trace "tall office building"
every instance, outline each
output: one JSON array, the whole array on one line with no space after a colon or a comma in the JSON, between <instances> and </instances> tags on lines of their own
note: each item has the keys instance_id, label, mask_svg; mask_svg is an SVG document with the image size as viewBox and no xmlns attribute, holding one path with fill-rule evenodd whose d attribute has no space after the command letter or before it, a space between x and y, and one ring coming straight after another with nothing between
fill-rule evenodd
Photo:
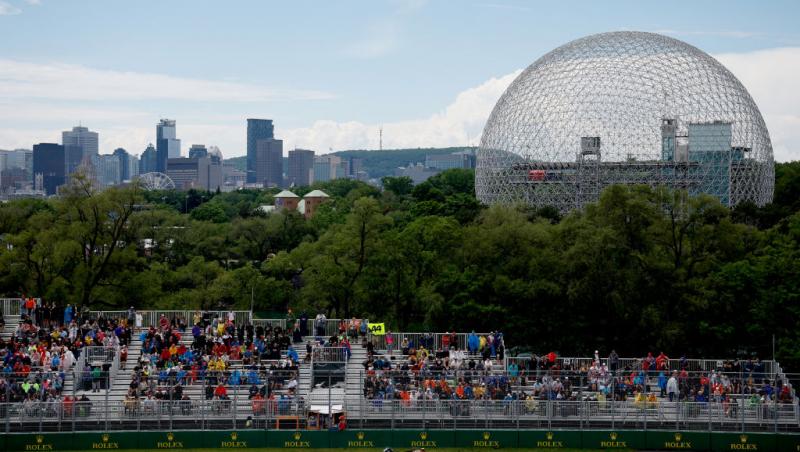
<instances>
[{"instance_id":1,"label":"tall office building","mask_svg":"<svg viewBox=\"0 0 800 452\"><path fill-rule=\"evenodd\" d=\"M270 139L257 140L256 153L256 183L263 184L264 187L279 187L283 186L283 151L282 140Z\"/></svg>"},{"instance_id":2,"label":"tall office building","mask_svg":"<svg viewBox=\"0 0 800 452\"><path fill-rule=\"evenodd\" d=\"M168 163L167 174L173 181L178 189L182 189L187 190L193 188L211 190L216 190L221 187L223 182L222 175L222 167L219 161L206 155L201 157L168 159Z\"/></svg>"},{"instance_id":3,"label":"tall office building","mask_svg":"<svg viewBox=\"0 0 800 452\"><path fill-rule=\"evenodd\" d=\"M65 183L65 146L53 143L41 143L33 146L33 181L41 180L41 188L45 191L47 195L53 195L57 193L57 188Z\"/></svg>"},{"instance_id":4,"label":"tall office building","mask_svg":"<svg viewBox=\"0 0 800 452\"><path fill-rule=\"evenodd\" d=\"M287 184L290 186L306 186L311 184L313 180L313 174L314 160L315 152L310 150L296 149L288 152L288 179Z\"/></svg>"},{"instance_id":5,"label":"tall office building","mask_svg":"<svg viewBox=\"0 0 800 452\"><path fill-rule=\"evenodd\" d=\"M208 156L208 149L202 144L193 144L189 150L188 155L189 158L198 158Z\"/></svg>"},{"instance_id":6,"label":"tall office building","mask_svg":"<svg viewBox=\"0 0 800 452\"><path fill-rule=\"evenodd\" d=\"M141 158L139 162L139 173L143 174L151 172L158 172L158 152L151 142L142 154Z\"/></svg>"},{"instance_id":7,"label":"tall office building","mask_svg":"<svg viewBox=\"0 0 800 452\"><path fill-rule=\"evenodd\" d=\"M161 119L157 126L157 140L156 144L157 156L157 167L156 171L165 173L167 166L167 159L172 158L179 158L181 154L180 149L181 144L179 139L176 138L176 120Z\"/></svg>"},{"instance_id":8,"label":"tall office building","mask_svg":"<svg viewBox=\"0 0 800 452\"><path fill-rule=\"evenodd\" d=\"M127 151L123 148L118 148L114 150L113 155L119 159L120 173L119 177L121 181L127 180L131 180L130 169L130 165L129 163L130 157Z\"/></svg>"},{"instance_id":9,"label":"tall office building","mask_svg":"<svg viewBox=\"0 0 800 452\"><path fill-rule=\"evenodd\" d=\"M99 136L97 132L89 131L88 127L76 126L70 131L62 131L62 143L65 147L74 146L80 148L85 156L91 156L98 155L99 151Z\"/></svg>"},{"instance_id":10,"label":"tall office building","mask_svg":"<svg viewBox=\"0 0 800 452\"><path fill-rule=\"evenodd\" d=\"M331 155L325 155L321 156L314 157L314 175L313 182L329 181L338 177L343 177L344 172L341 159L339 156Z\"/></svg>"},{"instance_id":11,"label":"tall office building","mask_svg":"<svg viewBox=\"0 0 800 452\"><path fill-rule=\"evenodd\" d=\"M263 182L257 177L257 163L256 159L257 149L257 143L259 140L274 139L274 128L272 120L264 119L247 119L247 183Z\"/></svg>"},{"instance_id":12,"label":"tall office building","mask_svg":"<svg viewBox=\"0 0 800 452\"><path fill-rule=\"evenodd\" d=\"M101 187L105 187L119 184L122 180L121 177L122 169L121 160L118 155L112 154L110 155L100 155L96 157L96 162L95 166L96 170L96 179Z\"/></svg>"},{"instance_id":13,"label":"tall office building","mask_svg":"<svg viewBox=\"0 0 800 452\"><path fill-rule=\"evenodd\" d=\"M139 175L139 168L140 170L139 164L140 164L138 155L134 155L128 154L128 167L127 172L128 176L128 180L132 180Z\"/></svg>"}]
</instances>

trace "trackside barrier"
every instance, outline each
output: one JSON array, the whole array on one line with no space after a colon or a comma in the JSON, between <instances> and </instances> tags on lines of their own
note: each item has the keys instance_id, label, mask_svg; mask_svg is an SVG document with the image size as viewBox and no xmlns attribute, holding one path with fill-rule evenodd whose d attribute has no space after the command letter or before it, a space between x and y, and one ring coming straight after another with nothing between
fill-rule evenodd
<instances>
[{"instance_id":1,"label":"trackside barrier","mask_svg":"<svg viewBox=\"0 0 800 452\"><path fill-rule=\"evenodd\" d=\"M205 448L226 449L269 448L315 448L376 449L391 447L403 450L423 448L429 449L442 448L539 448L554 449L558 448L591 449L705 450L722 451L741 450L764 451L796 451L800 446L800 435L751 433L740 434L666 430L659 431L611 430L570 430L542 429L521 431L473 429L463 430L408 429L387 430L351 429L335 431L265 430L240 428L215 431L188 430L180 431L101 431L81 433L12 434L0 438L0 448L9 451L47 451L113 449L172 449Z\"/></svg>"},{"instance_id":2,"label":"trackside barrier","mask_svg":"<svg viewBox=\"0 0 800 452\"><path fill-rule=\"evenodd\" d=\"M667 430L671 431L800 433L795 404L751 403L744 400L729 403L669 402L648 403L599 401L520 400L374 400L347 398L342 408L347 414L349 428L370 429L444 429L457 430L472 429L501 430L554 429ZM229 386L226 398L168 400L145 399L109 401L104 395L92 393L83 405L58 401L28 401L0 405L0 421L4 430L10 433L25 432L117 430L179 430L196 429L219 430L239 428L249 418L253 429L276 429L291 424L291 428L313 428L312 415L315 408L300 398L255 399L249 397L247 386Z\"/></svg>"}]
</instances>

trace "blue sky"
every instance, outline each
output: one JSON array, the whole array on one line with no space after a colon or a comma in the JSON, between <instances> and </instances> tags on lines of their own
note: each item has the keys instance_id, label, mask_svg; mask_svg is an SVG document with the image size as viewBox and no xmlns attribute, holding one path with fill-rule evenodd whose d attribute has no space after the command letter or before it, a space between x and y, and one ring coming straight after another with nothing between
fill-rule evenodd
<instances>
[{"instance_id":1,"label":"blue sky","mask_svg":"<svg viewBox=\"0 0 800 452\"><path fill-rule=\"evenodd\" d=\"M216 1L0 0L0 148L30 147L34 142L59 140L60 132L79 122L101 133L101 152L109 153L118 145L139 154L153 138L159 117L176 118L185 153L191 143L218 145L226 156L243 155L246 117L274 118L277 136L285 138L285 148L306 147L322 152L332 149L377 147L377 129L383 125L385 146L431 146L476 144L490 108L516 73L548 51L575 38L598 32L626 29L661 32L686 41L720 58L743 82L760 105L772 133L778 159L796 158L790 144L800 126L798 84L785 76L777 82L771 76L800 68L799 2L708 1L704 2L547 2L496 0L456 1ZM776 83L786 84L780 97L768 94ZM753 71L752 60L772 70Z\"/></svg>"}]
</instances>

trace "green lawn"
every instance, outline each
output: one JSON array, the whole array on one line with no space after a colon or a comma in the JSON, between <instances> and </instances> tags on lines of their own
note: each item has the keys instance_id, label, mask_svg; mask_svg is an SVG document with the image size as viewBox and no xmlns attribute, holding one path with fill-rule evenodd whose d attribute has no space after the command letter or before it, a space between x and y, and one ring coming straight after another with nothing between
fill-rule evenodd
<instances>
[{"instance_id":1,"label":"green lawn","mask_svg":"<svg viewBox=\"0 0 800 452\"><path fill-rule=\"evenodd\" d=\"M590 449L534 449L512 448L503 448L504 451L517 452L536 450L537 451L548 451L571 452L579 451L584 452L590 452L595 451ZM448 452L485 452L487 448L442 448L430 449L430 448L425 451ZM339 448L319 448L317 449L303 449L304 451L315 452L340 452L351 449ZM247 451L270 452L284 452L288 449L280 448L248 448ZM221 449L181 449L181 452L219 452ZM129 452L163 452L163 449L136 449ZM393 452L406 452L413 449L408 448L393 448ZM368 451L382 451L382 448L375 448L373 449L357 449Z\"/></svg>"}]
</instances>

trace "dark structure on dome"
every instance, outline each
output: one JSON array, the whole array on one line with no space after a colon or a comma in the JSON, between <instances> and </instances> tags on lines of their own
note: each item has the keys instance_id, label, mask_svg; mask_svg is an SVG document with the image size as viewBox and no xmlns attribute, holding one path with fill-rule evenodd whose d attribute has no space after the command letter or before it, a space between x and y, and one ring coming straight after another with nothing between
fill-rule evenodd
<instances>
[{"instance_id":1,"label":"dark structure on dome","mask_svg":"<svg viewBox=\"0 0 800 452\"><path fill-rule=\"evenodd\" d=\"M613 184L641 184L687 190L691 194L709 193L729 207L748 200L762 206L772 200L774 181L773 154L769 134L757 106L737 78L708 54L679 40L652 33L634 32L613 32L589 36L568 43L541 57L518 76L498 101L484 129L477 160L475 191L481 201L488 204L524 202L534 206L554 206L563 213L597 200L602 189Z\"/></svg>"}]
</instances>

